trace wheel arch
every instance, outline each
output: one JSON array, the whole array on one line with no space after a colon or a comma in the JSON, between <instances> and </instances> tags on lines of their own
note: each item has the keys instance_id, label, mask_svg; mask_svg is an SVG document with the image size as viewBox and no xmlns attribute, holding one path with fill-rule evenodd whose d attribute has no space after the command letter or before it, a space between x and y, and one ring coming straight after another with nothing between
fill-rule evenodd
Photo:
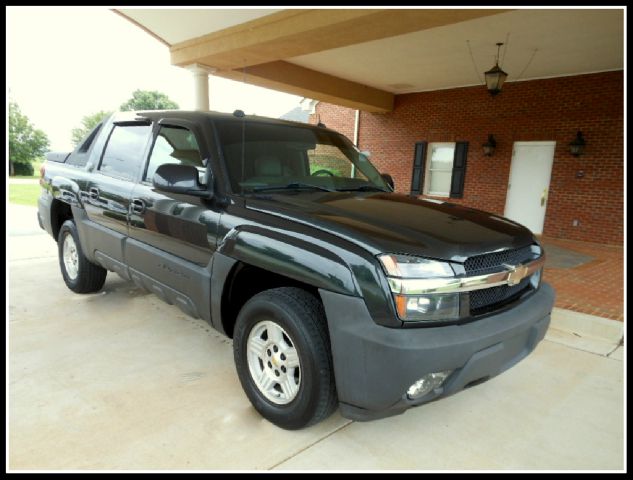
<instances>
[{"instance_id":1,"label":"wheel arch","mask_svg":"<svg viewBox=\"0 0 633 480\"><path fill-rule=\"evenodd\" d=\"M53 199L51 204L50 213L50 219L53 239L54 238L57 243L60 230L66 220L70 220L74 219L71 207L69 204L58 199Z\"/></svg>"},{"instance_id":2,"label":"wheel arch","mask_svg":"<svg viewBox=\"0 0 633 480\"><path fill-rule=\"evenodd\" d=\"M350 269L344 261L333 252L322 247L278 232L254 226L243 226L233 230L227 235L214 255L211 294L211 315L214 326L231 338L238 311L250 297L265 290L285 286L298 287L311 293L321 302L318 290L322 289L348 295L360 296L359 289Z\"/></svg>"}]
</instances>

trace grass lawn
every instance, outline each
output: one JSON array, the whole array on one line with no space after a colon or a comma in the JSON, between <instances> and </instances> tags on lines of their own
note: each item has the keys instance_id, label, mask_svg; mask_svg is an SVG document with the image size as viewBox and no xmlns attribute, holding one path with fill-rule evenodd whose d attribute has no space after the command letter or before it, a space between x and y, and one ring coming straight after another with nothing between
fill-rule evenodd
<instances>
[{"instance_id":1,"label":"grass lawn","mask_svg":"<svg viewBox=\"0 0 633 480\"><path fill-rule=\"evenodd\" d=\"M37 200L40 196L41 188L39 184L9 184L9 202L22 205L33 206L37 206Z\"/></svg>"}]
</instances>

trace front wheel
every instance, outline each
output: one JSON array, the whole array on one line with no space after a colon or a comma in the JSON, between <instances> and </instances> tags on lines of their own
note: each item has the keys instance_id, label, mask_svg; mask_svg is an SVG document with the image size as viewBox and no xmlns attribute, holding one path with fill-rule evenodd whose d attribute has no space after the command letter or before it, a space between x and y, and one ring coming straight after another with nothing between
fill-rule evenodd
<instances>
[{"instance_id":1,"label":"front wheel","mask_svg":"<svg viewBox=\"0 0 633 480\"><path fill-rule=\"evenodd\" d=\"M256 410L264 417L281 428L290 429L299 429L323 420L335 410L337 401L329 340L324 310L319 300L306 291L296 288L285 287L265 291L256 295L245 304L238 315L234 332L234 356L239 379L246 394Z\"/></svg>"},{"instance_id":2,"label":"front wheel","mask_svg":"<svg viewBox=\"0 0 633 480\"><path fill-rule=\"evenodd\" d=\"M106 278L107 270L90 262L85 256L81 248L75 223L71 220L66 220L60 229L58 237L58 244L59 262L62 276L68 288L77 293L91 293L99 291L102 288Z\"/></svg>"}]
</instances>

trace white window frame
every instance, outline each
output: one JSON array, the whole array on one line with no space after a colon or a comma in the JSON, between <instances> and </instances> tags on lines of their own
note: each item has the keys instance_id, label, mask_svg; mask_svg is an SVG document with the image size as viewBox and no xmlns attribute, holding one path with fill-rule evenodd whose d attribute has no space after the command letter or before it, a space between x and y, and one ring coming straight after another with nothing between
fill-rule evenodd
<instances>
[{"instance_id":1,"label":"white window frame","mask_svg":"<svg viewBox=\"0 0 633 480\"><path fill-rule=\"evenodd\" d=\"M448 190L445 192L430 192L431 178L433 171L450 172L451 174L451 179L454 166L454 157L456 146L456 142L435 142L433 143L428 143L425 165L424 186L423 193L427 195L439 197L450 197L450 190L451 186L449 180ZM433 149L438 147L452 147L453 151L453 158L450 169L445 169L431 168L431 160L433 152Z\"/></svg>"}]
</instances>

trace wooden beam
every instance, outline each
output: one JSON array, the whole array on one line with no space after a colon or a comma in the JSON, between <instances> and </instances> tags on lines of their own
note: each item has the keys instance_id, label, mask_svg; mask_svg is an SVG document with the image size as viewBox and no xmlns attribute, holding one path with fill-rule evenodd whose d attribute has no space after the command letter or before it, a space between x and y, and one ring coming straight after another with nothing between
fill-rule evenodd
<instances>
[{"instance_id":1,"label":"wooden beam","mask_svg":"<svg viewBox=\"0 0 633 480\"><path fill-rule=\"evenodd\" d=\"M282 61L277 61L248 67L244 71L232 70L221 70L214 73L214 75L293 94L370 112L383 113L393 110L394 95L388 92Z\"/></svg>"},{"instance_id":2,"label":"wooden beam","mask_svg":"<svg viewBox=\"0 0 633 480\"><path fill-rule=\"evenodd\" d=\"M181 66L198 63L224 70L230 70L247 66L271 62L360 43L456 23L506 12L507 9L308 9L304 10L286 10L200 37L173 45L170 49L172 63Z\"/></svg>"}]
</instances>

